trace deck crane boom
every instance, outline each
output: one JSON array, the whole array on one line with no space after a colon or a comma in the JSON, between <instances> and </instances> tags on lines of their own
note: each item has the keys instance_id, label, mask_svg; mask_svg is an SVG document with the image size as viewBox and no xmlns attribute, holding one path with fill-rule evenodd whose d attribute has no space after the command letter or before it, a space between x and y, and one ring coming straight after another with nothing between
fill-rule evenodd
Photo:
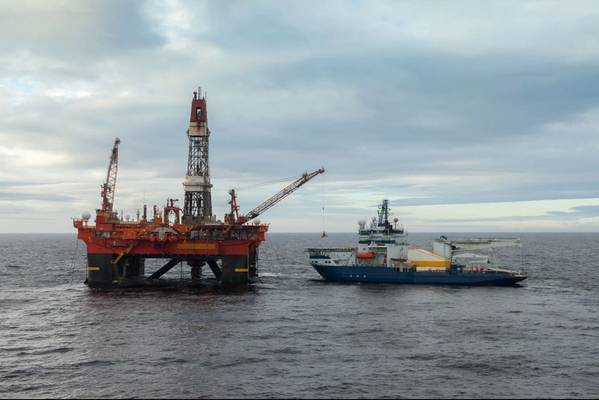
<instances>
[{"instance_id":1,"label":"deck crane boom","mask_svg":"<svg viewBox=\"0 0 599 400\"><path fill-rule=\"evenodd\" d=\"M235 222L238 224L242 224L255 218L289 195L316 176L326 171L323 167L310 173L306 172L303 174L296 180L268 199L243 216L238 217ZM232 207L238 207L235 198L235 192L231 191L230 193L232 197ZM233 219L234 211L230 214ZM235 215L237 210L235 208Z\"/></svg>"},{"instance_id":2,"label":"deck crane boom","mask_svg":"<svg viewBox=\"0 0 599 400\"><path fill-rule=\"evenodd\" d=\"M102 211L108 212L112 212L113 208L114 198L118 168L118 148L121 140L117 137L115 139L111 154L110 161L106 178L105 182L102 186Z\"/></svg>"}]
</instances>

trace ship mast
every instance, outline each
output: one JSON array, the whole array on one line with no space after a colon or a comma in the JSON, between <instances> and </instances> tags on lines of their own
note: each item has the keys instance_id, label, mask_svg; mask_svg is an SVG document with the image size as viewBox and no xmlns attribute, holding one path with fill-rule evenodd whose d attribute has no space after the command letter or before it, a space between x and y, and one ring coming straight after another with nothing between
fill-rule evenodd
<instances>
[{"instance_id":1,"label":"ship mast","mask_svg":"<svg viewBox=\"0 0 599 400\"><path fill-rule=\"evenodd\" d=\"M390 225L388 218L389 218L389 213L388 200L386 199L380 204L378 212L378 226L386 227Z\"/></svg>"}]
</instances>

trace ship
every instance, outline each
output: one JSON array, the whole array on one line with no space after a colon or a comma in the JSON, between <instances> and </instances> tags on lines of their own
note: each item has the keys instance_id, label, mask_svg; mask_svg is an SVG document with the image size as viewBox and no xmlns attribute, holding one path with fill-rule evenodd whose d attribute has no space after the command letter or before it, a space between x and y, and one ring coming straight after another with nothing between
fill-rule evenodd
<instances>
[{"instance_id":1,"label":"ship","mask_svg":"<svg viewBox=\"0 0 599 400\"><path fill-rule=\"evenodd\" d=\"M518 238L473 238L450 240L444 235L433 241L432 250L410 245L407 232L399 223L398 218L394 218L393 225L389 220L390 210L388 200L383 200L378 209L378 217L373 217L368 226L364 220L358 221L359 229L358 247L342 248L307 248L310 264L326 281L335 282L413 284L436 285L495 286L515 286L527 278L527 273L521 270L517 271L498 265L495 254L495 249L507 247L522 247Z\"/></svg>"}]
</instances>

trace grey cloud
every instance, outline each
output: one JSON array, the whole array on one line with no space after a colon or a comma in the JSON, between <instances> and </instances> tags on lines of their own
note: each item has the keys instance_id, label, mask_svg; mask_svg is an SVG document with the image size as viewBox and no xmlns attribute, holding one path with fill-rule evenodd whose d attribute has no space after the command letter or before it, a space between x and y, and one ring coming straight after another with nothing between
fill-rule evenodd
<instances>
[{"instance_id":1,"label":"grey cloud","mask_svg":"<svg viewBox=\"0 0 599 400\"><path fill-rule=\"evenodd\" d=\"M75 197L69 195L57 193L37 192L18 192L0 191L0 201L15 201L34 200L56 202L69 202L75 199Z\"/></svg>"},{"instance_id":2,"label":"grey cloud","mask_svg":"<svg viewBox=\"0 0 599 400\"><path fill-rule=\"evenodd\" d=\"M480 218L472 219L439 219L434 222L451 224L462 223L485 222L489 223L496 222L534 221L551 219L561 221L574 221L581 218L599 217L599 206L577 206L571 208L570 211L548 211L542 215L526 215L503 217Z\"/></svg>"},{"instance_id":3,"label":"grey cloud","mask_svg":"<svg viewBox=\"0 0 599 400\"><path fill-rule=\"evenodd\" d=\"M187 141L185 134L191 92L198 83L208 88L211 137L211 168L215 188L293 175L324 165L328 172L316 186L336 199L367 193L390 198L395 206L408 205L599 197L594 171L598 170L596 129L599 119L598 71L599 55L585 43L599 32L595 27L596 13L552 3L537 3L539 16L531 15L522 2L470 3L449 6L436 3L361 3L331 2L326 4L182 2L175 11L189 17L190 26L181 23L175 33L164 31L165 14L156 14L152 3L112 2L68 2L57 8L37 2L27 9L1 5L0 44L0 146L35 148L67 154L69 160L42 171L58 179L75 170L85 179L105 168L113 138L121 137L121 172L133 182L171 179L178 191L185 168ZM72 194L92 207L97 201L97 180L87 182L91 194ZM557 26L565 37L552 48L539 38L552 36ZM244 204L260 201L265 192L257 188L246 195ZM312 208L310 188L297 192L297 198ZM55 95L68 90L82 92L74 97ZM17 196L20 191L0 183L0 187ZM529 17L535 31L518 22ZM342 187L327 187L326 182L346 182ZM502 21L488 21L491 13Z\"/></svg>"},{"instance_id":4,"label":"grey cloud","mask_svg":"<svg viewBox=\"0 0 599 400\"><path fill-rule=\"evenodd\" d=\"M551 216L556 217L567 219L586 217L599 217L599 206L577 206L570 209L572 210L567 212L559 211L549 211L547 214Z\"/></svg>"},{"instance_id":5,"label":"grey cloud","mask_svg":"<svg viewBox=\"0 0 599 400\"><path fill-rule=\"evenodd\" d=\"M23 3L3 3L0 7L0 39L0 49L5 52L26 51L52 57L76 60L82 68L90 62L89 57L106 57L113 56L115 52L128 51L143 47L160 45L162 41L161 37L151 30L151 26L143 15L143 2L132 0L128 1L108 0L103 1L82 0L57 3L38 1Z\"/></svg>"}]
</instances>

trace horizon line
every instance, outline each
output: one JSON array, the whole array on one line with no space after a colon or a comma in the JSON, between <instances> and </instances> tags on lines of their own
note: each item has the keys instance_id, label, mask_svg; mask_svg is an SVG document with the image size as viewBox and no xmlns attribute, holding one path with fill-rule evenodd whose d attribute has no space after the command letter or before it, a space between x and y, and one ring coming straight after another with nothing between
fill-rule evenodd
<instances>
[{"instance_id":1,"label":"horizon line","mask_svg":"<svg viewBox=\"0 0 599 400\"><path fill-rule=\"evenodd\" d=\"M447 233L451 234L456 233L462 234L473 233L546 233L599 233L599 231L411 231L411 233L424 234L435 233L433 234L442 233ZM0 235L33 235L37 234L42 235L76 235L78 232L4 232L0 232ZM321 234L321 231L314 231L312 232L267 232L267 234ZM358 234L354 231L331 231L326 234Z\"/></svg>"}]
</instances>

